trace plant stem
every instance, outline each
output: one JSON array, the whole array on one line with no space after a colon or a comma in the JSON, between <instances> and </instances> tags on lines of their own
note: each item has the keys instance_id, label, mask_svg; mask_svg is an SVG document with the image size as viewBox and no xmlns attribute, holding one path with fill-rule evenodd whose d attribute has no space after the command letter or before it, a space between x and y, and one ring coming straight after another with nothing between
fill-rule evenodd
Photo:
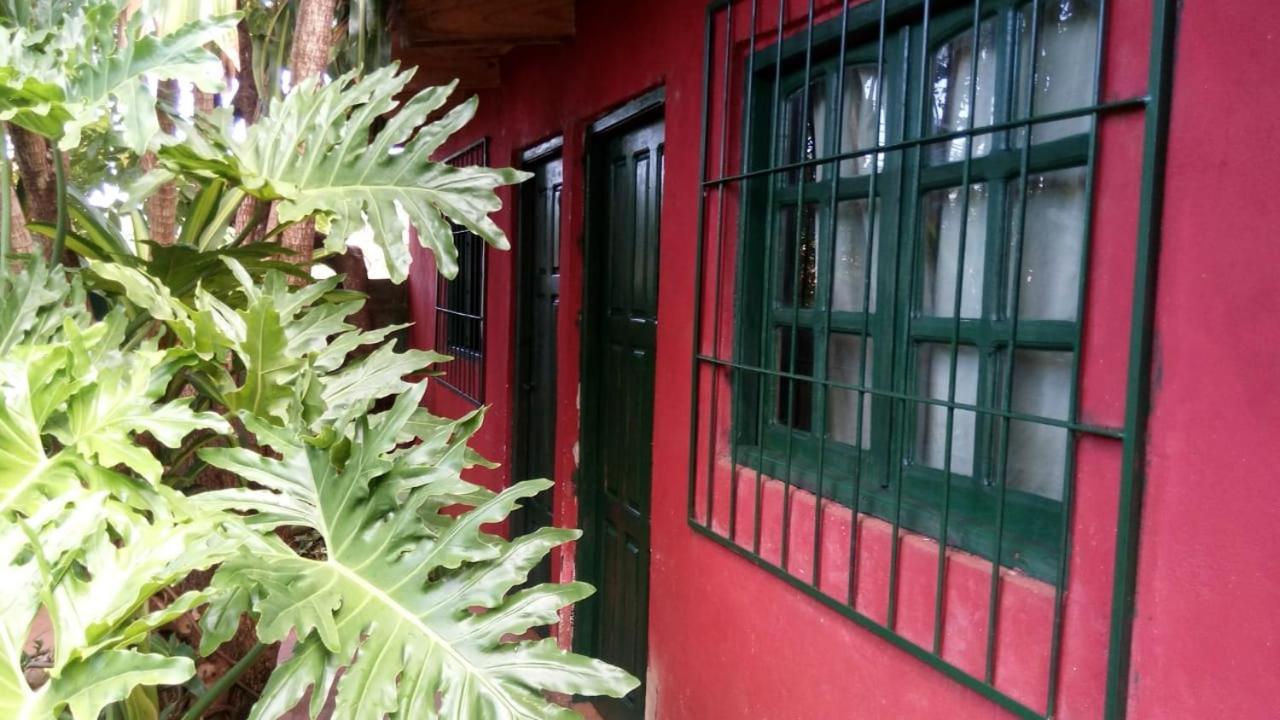
<instances>
[{"instance_id":1,"label":"plant stem","mask_svg":"<svg viewBox=\"0 0 1280 720\"><path fill-rule=\"evenodd\" d=\"M267 220L271 204L264 201L257 204L251 217L237 237L231 242L231 247L239 247L244 244L259 227Z\"/></svg>"},{"instance_id":2,"label":"plant stem","mask_svg":"<svg viewBox=\"0 0 1280 720\"><path fill-rule=\"evenodd\" d=\"M283 222L279 223L273 228L263 237L262 242L266 242L293 226L300 222L295 220L296 221Z\"/></svg>"},{"instance_id":3,"label":"plant stem","mask_svg":"<svg viewBox=\"0 0 1280 720\"><path fill-rule=\"evenodd\" d=\"M50 261L51 265L61 264L66 241L68 222L68 206L66 173L62 152L55 142L52 147L52 157L54 166L56 189L56 204L57 212L54 241Z\"/></svg>"},{"instance_id":4,"label":"plant stem","mask_svg":"<svg viewBox=\"0 0 1280 720\"><path fill-rule=\"evenodd\" d=\"M155 320L146 315L140 315L133 320L126 330L126 339L122 349L125 350L133 350L154 330L164 325L161 321Z\"/></svg>"},{"instance_id":5,"label":"plant stem","mask_svg":"<svg viewBox=\"0 0 1280 720\"><path fill-rule=\"evenodd\" d=\"M266 647L259 641L250 651L215 682L198 698L193 706L182 716L181 720L198 720L213 702L230 688L242 673L249 668Z\"/></svg>"},{"instance_id":6,"label":"plant stem","mask_svg":"<svg viewBox=\"0 0 1280 720\"><path fill-rule=\"evenodd\" d=\"M11 228L11 204L12 200L11 191L11 169L8 150L8 141L7 126L0 122L0 278L8 273L8 265L7 258L10 245Z\"/></svg>"},{"instance_id":7,"label":"plant stem","mask_svg":"<svg viewBox=\"0 0 1280 720\"><path fill-rule=\"evenodd\" d=\"M207 445L211 442L222 437L217 433L209 433L199 436L193 441L188 443L180 449L174 459L169 462L169 467L176 470L196 453L201 448Z\"/></svg>"}]
</instances>

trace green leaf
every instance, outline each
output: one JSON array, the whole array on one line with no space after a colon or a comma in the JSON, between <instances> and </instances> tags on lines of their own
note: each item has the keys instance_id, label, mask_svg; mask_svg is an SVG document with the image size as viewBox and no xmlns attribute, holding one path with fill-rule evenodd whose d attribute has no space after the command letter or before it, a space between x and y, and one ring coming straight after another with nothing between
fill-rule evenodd
<instances>
[{"instance_id":1,"label":"green leaf","mask_svg":"<svg viewBox=\"0 0 1280 720\"><path fill-rule=\"evenodd\" d=\"M274 718L301 698L306 686L328 687L335 664L346 670L338 683L337 712L339 717L378 718L393 712L402 717L436 718L436 697L443 703L439 717L568 718L577 714L546 701L543 691L621 696L636 686L637 680L607 664L559 650L553 641L507 641L532 627L557 621L559 609L588 595L592 589L582 584L542 585L512 593L549 549L578 537L575 531L545 530L510 542L483 529L506 518L521 500L549 487L549 481L525 481L499 493L479 493L480 503L460 515L448 510L459 495L475 488L453 472L424 482L403 481L412 466L413 454L399 445L412 418L422 425L418 404L424 388L421 384L399 397L390 411L354 422L350 435L327 446L302 443L294 433L269 428L257 438L279 457L270 457L242 448L208 449L200 454L210 464L241 475L252 486L203 494L195 499L213 509L234 508L256 514L265 529L288 524L318 531L328 553L322 560L302 557L273 535L265 535L224 564L215 576L215 588L241 588L253 601L260 639L270 643L296 632L302 656L263 695L252 718ZM443 444L464 448L466 433L457 433Z\"/></svg>"},{"instance_id":2,"label":"green leaf","mask_svg":"<svg viewBox=\"0 0 1280 720\"><path fill-rule=\"evenodd\" d=\"M508 248L507 237L488 215L502 208L495 189L527 179L528 174L509 169L457 168L430 160L433 153L475 114L475 100L466 101L430 124L426 118L445 104L455 85L421 91L400 108L396 98L414 74L391 66L358 78L349 73L324 86L306 80L282 100L273 100L267 113L240 138L233 131L234 118L227 112L217 117L209 142L172 145L160 150L161 158L174 170L230 181L257 197L276 201L280 222L290 222L317 215L326 234L326 250L340 253L355 235L368 231L386 256L393 281L404 281L409 266L408 229L416 228L420 242L436 254L439 272L451 278L457 273L457 255L450 222L466 227L497 248ZM387 126L374 136L374 121L397 109Z\"/></svg>"},{"instance_id":3,"label":"green leaf","mask_svg":"<svg viewBox=\"0 0 1280 720\"><path fill-rule=\"evenodd\" d=\"M45 265L41 257L25 265L24 272L0 275L0 359L7 356L18 343L37 345L51 341L67 319L80 326L89 325L89 316L84 306L84 293L80 285L70 283L62 271L53 272Z\"/></svg>"},{"instance_id":4,"label":"green leaf","mask_svg":"<svg viewBox=\"0 0 1280 720\"><path fill-rule=\"evenodd\" d=\"M281 317L270 299L258 299L246 310L238 313L243 321L246 333L244 342L238 346L237 351L245 365L244 385L226 396L229 408L234 411L242 411L255 416L275 418L282 422L288 422L290 406L294 396L292 385L304 366L302 359L288 352L288 343Z\"/></svg>"},{"instance_id":5,"label":"green leaf","mask_svg":"<svg viewBox=\"0 0 1280 720\"><path fill-rule=\"evenodd\" d=\"M129 651L105 651L95 655L83 663L77 663L65 669L51 687L49 703L54 709L66 705L75 720L96 720L104 707L128 697L137 686L172 685L183 683L195 673L194 663L190 659Z\"/></svg>"},{"instance_id":6,"label":"green leaf","mask_svg":"<svg viewBox=\"0 0 1280 720\"><path fill-rule=\"evenodd\" d=\"M124 24L123 37L116 34L120 8L117 3L98 1L44 19L50 24L35 33L0 26L0 44L8 47L0 57L0 117L56 141L63 151L79 146L83 131L113 111L123 121L125 144L137 154L146 150L160 130L155 118L155 99L148 84L170 79L190 81L203 90L212 92L221 88L223 72L219 59L203 47L235 29L235 16L191 23L159 38L145 26L140 13Z\"/></svg>"},{"instance_id":7,"label":"green leaf","mask_svg":"<svg viewBox=\"0 0 1280 720\"><path fill-rule=\"evenodd\" d=\"M200 429L223 433L230 432L230 426L217 414L191 411L189 397L158 405L158 392L165 384L155 382L153 375L166 358L166 353L159 351L133 353L115 364L97 369L96 382L73 395L68 402L65 414L47 429L64 445L86 460L110 467L123 464L151 482L158 482L164 469L150 451L131 440L136 433L147 433L165 447L176 448L185 436Z\"/></svg>"}]
</instances>

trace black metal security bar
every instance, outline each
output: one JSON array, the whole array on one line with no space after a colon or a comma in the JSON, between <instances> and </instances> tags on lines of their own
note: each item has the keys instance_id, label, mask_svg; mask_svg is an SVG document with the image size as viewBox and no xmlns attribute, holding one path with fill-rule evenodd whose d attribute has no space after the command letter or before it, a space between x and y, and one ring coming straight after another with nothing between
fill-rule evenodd
<instances>
[{"instance_id":1,"label":"black metal security bar","mask_svg":"<svg viewBox=\"0 0 1280 720\"><path fill-rule=\"evenodd\" d=\"M454 242L458 252L458 273L452 281L438 274L437 282L434 350L453 358L452 362L444 363L439 382L477 405L484 401L485 363L485 307L487 252L483 239L461 225L453 224ZM488 164L487 139L483 139L445 159L445 163L458 167L483 166Z\"/></svg>"},{"instance_id":2,"label":"black metal security bar","mask_svg":"<svg viewBox=\"0 0 1280 720\"><path fill-rule=\"evenodd\" d=\"M1047 718L1072 705L1060 683L1074 521L1115 510L1076 507L1079 454L1084 443L1122 443L1124 454L1111 479L1118 497L1110 649L1097 648L1107 717L1124 716L1150 364L1150 331L1175 17L1173 0L1153 0L1149 37L1110 39L1108 0L717 0L708 7L704 83L689 499L690 526L1021 717ZM1130 312L1090 296L1089 273L1097 237L1116 238L1095 228L1095 191L1141 180L1138 217ZM1116 42L1151 42L1145 93L1108 88L1105 50ZM1108 128L1131 127L1138 112L1146 119L1142 167L1102 170L1097 159ZM1080 388L1107 374L1127 376L1128 400L1123 419L1083 419ZM1129 316L1127 361L1085 365L1085 328L1121 321ZM1051 590L1045 614L1008 615L1005 596L1030 587ZM1034 650L1044 682L1007 680L1002 664ZM976 577L987 589L956 600L951 586ZM978 623L954 622L952 604L963 603ZM1038 638L1027 651L1007 650L1009 638ZM961 635L982 648L973 657L955 649Z\"/></svg>"}]
</instances>

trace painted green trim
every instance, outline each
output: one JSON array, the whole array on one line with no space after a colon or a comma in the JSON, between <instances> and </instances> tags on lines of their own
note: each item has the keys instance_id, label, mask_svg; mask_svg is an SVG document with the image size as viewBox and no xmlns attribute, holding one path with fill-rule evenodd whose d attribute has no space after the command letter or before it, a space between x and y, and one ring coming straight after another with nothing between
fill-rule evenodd
<instances>
[{"instance_id":1,"label":"painted green trim","mask_svg":"<svg viewBox=\"0 0 1280 720\"><path fill-rule=\"evenodd\" d=\"M744 157L762 159L744 166L743 234L736 297L735 358L753 371L735 381L731 455L749 461L768 455L780 459L767 473L790 486L796 454L826 460L825 412L829 391L843 386L827 378L827 341L834 331L861 336L863 353L872 359L870 394L889 389L894 395L872 405L871 444L856 467L879 480L880 489L899 491L906 461L916 476L928 476L928 469L913 462L917 407L929 404L916 386L918 349L925 341L950 347L952 377L959 349L973 347L980 359L972 482L1003 488L995 453L1007 452L1009 421L1061 425L1044 417L1011 417L1013 347L1075 353L1080 341L1079 321L1020 320L1008 305L1008 192L1025 195L1028 176L1088 165L1095 131L1040 144L1014 143L1014 133L980 129L995 140L988 154L974 158L970 142L963 162L926 162L931 127L926 111L930 89L918 80L939 46L972 27L975 16L1002 23L996 34L1003 84L996 119L1025 128L1025 120L1015 120L1013 78L1029 82L1029 73L1018 67L1015 26L1022 3L1012 0L988 0L980 10L959 10L891 34L894 51L887 54L878 46L845 46L849 22L836 18L748 55L747 95L756 98L747 108L743 126L768 127L771 133L744 132ZM918 291L924 242L923 197L932 190L958 186L964 190L966 205L972 184L988 183L986 246L982 318L923 317ZM794 127L795 100L799 99L800 129L808 124L810 88L820 88L828 98L840 99L845 66L876 60L886 121L886 146L903 143L903 153L885 153L884 166L864 176L840 177L839 133L828 133L814 160L784 156L779 117ZM802 308L796 279L785 284L770 268L799 268L802 237L817 251L833 252L834 207L843 200L875 198L868 222L880 222L878 280L876 312L836 312L831 306L832 264L817 263L813 304ZM1015 565L1053 583L1063 548L1047 541L1014 548ZM798 387L807 392L809 416L798 424L790 419ZM811 374L794 365L802 332L813 353ZM1002 543L968 540L961 548L994 556ZM815 59L815 44L836 40L845 53ZM802 470L816 480L808 489L826 498L827 473ZM827 102L825 126L843 128L837 117L840 101ZM906 511L914 516L933 511L908 492ZM786 243L775 236L789 214L797 237ZM789 507L784 493L783 566L787 566ZM949 428L957 407L953 377L947 402ZM1003 538L1003 505L997 503L993 532ZM944 515L952 483L937 482ZM950 473L952 432L947 432L944 474ZM793 253L790 264L770 261L781 251ZM1038 519L1058 527L1060 510ZM716 499L710 489L705 497L708 517ZM736 485L730 499L736 524ZM775 370L765 358L786 360ZM893 503L886 520L900 514ZM883 178L873 196L870 185Z\"/></svg>"},{"instance_id":2,"label":"painted green trim","mask_svg":"<svg viewBox=\"0 0 1280 720\"><path fill-rule=\"evenodd\" d=\"M1105 715L1108 720L1122 720L1127 712L1132 638L1143 494L1146 477L1146 444L1151 395L1151 378L1156 284L1162 224L1175 48L1178 28L1178 2L1174 0L1154 0L1148 85L1151 99L1146 111L1141 194L1136 256L1125 418L1126 427L1118 514Z\"/></svg>"}]
</instances>

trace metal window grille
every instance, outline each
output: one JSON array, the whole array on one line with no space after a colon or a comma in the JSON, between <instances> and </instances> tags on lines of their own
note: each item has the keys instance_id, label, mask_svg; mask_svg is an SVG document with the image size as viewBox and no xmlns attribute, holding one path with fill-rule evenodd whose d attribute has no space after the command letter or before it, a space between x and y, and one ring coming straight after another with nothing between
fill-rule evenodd
<instances>
[{"instance_id":1,"label":"metal window grille","mask_svg":"<svg viewBox=\"0 0 1280 720\"><path fill-rule=\"evenodd\" d=\"M717 0L708 6L693 383L688 522L695 528L1022 717L1050 717L1065 707L1060 682L1074 530L1084 521L1114 533L1106 685L1095 689L1112 718L1123 715L1150 359L1150 325L1175 9L1171 0L1155 0L1151 9L1096 0ZM1109 445L1122 447L1122 459L1103 474L1116 492L1119 516L1074 502L1082 476L1081 456ZM1110 376L1127 377L1125 411L1099 421L1082 417L1081 389ZM1091 299L1091 269L1112 258L1126 259L1133 290L1121 308ZM960 638L951 611L956 584L982 577L981 638ZM1144 92L1109 75L1106 60L1120 43L1149 43ZM1100 179L1108 189L1127 183L1135 192L1136 223L1094 203ZM1018 616L1005 606L1026 587L1049 588L1049 611ZM1140 139L1142 163L1100 165L1100 153ZM1008 664L1043 666L1039 684L1009 680ZM1037 658L1004 651L1009 637L1033 637ZM1119 353L1086 348L1087 336L1126 338ZM1138 231L1125 237L1094 225L1097 217ZM953 650L960 644L982 646L977 658ZM1112 23L1130 37L1112 37Z\"/></svg>"},{"instance_id":2,"label":"metal window grille","mask_svg":"<svg viewBox=\"0 0 1280 720\"><path fill-rule=\"evenodd\" d=\"M435 350L453 358L451 362L445 363L439 381L467 399L478 404L484 401L485 361L485 306L487 251L483 239L464 227L455 224L452 229L458 253L458 273L452 281L439 274L437 280L435 331ZM445 160L447 164L457 167L488 165L487 140L481 140Z\"/></svg>"}]
</instances>

